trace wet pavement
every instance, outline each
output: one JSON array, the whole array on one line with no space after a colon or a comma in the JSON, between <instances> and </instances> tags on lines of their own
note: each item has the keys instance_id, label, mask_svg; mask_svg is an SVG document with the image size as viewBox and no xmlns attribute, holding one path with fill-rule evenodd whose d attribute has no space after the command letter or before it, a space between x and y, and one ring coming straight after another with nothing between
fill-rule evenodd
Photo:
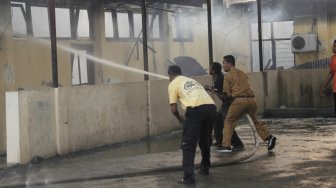
<instances>
[{"instance_id":1,"label":"wet pavement","mask_svg":"<svg viewBox=\"0 0 336 188\"><path fill-rule=\"evenodd\" d=\"M3 155L1 152L0 157L0 170L3 168L7 167L6 160L6 156L3 152Z\"/></svg>"},{"instance_id":2,"label":"wet pavement","mask_svg":"<svg viewBox=\"0 0 336 188\"><path fill-rule=\"evenodd\" d=\"M305 187L336 187L336 120L329 118L312 118L308 119L264 119L268 124L271 132L279 138L274 152L267 152L266 143L262 142L256 154L246 161L231 165L224 165L231 161L247 155L252 151L254 144L253 136L249 127L245 125L238 127L237 131L247 147L244 151L221 155L212 150L212 160L216 166L211 169L210 176L205 176L196 175L196 187ZM183 174L179 167L181 162L181 154L179 150L180 132L175 132L160 137L99 148L94 150L75 153L62 157L57 157L43 160L39 163L7 168L0 167L0 187L18 187L22 186L33 187L149 187L194 187L192 186L178 185L175 180ZM200 161L200 154L198 150L196 162Z\"/></svg>"}]
</instances>

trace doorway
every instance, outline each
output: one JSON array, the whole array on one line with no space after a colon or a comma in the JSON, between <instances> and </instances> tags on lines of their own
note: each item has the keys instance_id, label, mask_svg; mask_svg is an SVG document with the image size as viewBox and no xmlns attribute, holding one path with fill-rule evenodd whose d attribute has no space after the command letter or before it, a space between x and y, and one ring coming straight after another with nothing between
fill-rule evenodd
<instances>
[{"instance_id":1,"label":"doorway","mask_svg":"<svg viewBox=\"0 0 336 188\"><path fill-rule=\"evenodd\" d=\"M71 66L72 82L72 86L85 85L91 85L95 84L95 69L94 64L90 59L89 61L86 57L87 54L93 54L93 49L92 44L86 45L88 44L72 44L73 48L79 51L79 53L77 54L72 54L71 59Z\"/></svg>"}]
</instances>

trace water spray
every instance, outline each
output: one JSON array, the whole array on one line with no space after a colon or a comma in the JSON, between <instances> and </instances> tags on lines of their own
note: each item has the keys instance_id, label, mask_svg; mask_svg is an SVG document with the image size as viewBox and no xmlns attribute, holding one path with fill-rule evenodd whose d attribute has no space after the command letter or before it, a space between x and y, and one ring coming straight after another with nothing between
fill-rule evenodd
<instances>
[{"instance_id":1,"label":"water spray","mask_svg":"<svg viewBox=\"0 0 336 188\"><path fill-rule=\"evenodd\" d=\"M111 61L99 58L92 55L86 54L79 51L70 47L64 46L66 45L57 44L57 48L58 48L64 51L72 53L78 55L86 57L88 59L98 63L112 67L123 70L127 70L127 71L140 74L144 74L155 77L165 79L169 79L168 77L160 74L153 73L135 68L129 67L115 63L111 62ZM32 37L28 37L43 44L50 46L50 41L38 38Z\"/></svg>"},{"instance_id":2,"label":"water spray","mask_svg":"<svg viewBox=\"0 0 336 188\"><path fill-rule=\"evenodd\" d=\"M105 175L89 177L81 177L63 180L53 180L34 182L27 181L25 184L19 184L5 185L5 187L16 187L43 186L53 184L60 184L80 182L87 181L102 180L111 179L126 178L140 176L144 176L153 175L172 172L180 171L183 169L179 164L178 166L174 166L155 168L138 172L133 172L125 173L110 175ZM168 77L162 75L149 72L134 68L128 67L118 64L114 63L110 61L86 54L72 48L62 45L58 44L57 47L62 50L68 52L86 57L86 58L99 63L119 69L125 70L136 73L141 74L146 74L155 77L164 79L168 79ZM254 124L250 116L246 114L247 118L253 134L255 143L253 149L248 153L237 158L225 161L217 161L212 163L212 167L218 167L235 164L246 160L252 157L256 152L259 146L259 141L257 137L257 132ZM45 45L50 45L50 41L32 37L28 37ZM196 169L200 168L200 164L196 164L195 167ZM4 187L2 184L0 187Z\"/></svg>"}]
</instances>

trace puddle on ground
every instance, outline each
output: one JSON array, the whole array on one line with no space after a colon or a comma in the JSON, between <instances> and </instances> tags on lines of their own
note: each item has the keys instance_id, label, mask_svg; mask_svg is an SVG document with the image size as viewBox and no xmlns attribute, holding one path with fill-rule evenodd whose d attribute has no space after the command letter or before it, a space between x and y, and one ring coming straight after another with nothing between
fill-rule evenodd
<instances>
[{"instance_id":1,"label":"puddle on ground","mask_svg":"<svg viewBox=\"0 0 336 188\"><path fill-rule=\"evenodd\" d=\"M326 164L331 159L328 157L333 155L335 151L330 149L335 142L336 122L334 118L321 118L299 119L265 119L263 120L268 126L273 134L279 138L275 152L271 152L266 157L263 152L259 152L247 163L247 166L242 166L241 169L254 167L257 168L264 168L264 171L278 171L278 177L290 177L293 173L300 174L301 172L298 168L298 164L304 164L300 168L306 168L305 171L316 171L317 163L312 165L311 161L318 161L325 160ZM72 153L66 156L60 156L42 160L37 164L31 164L7 168L0 170L0 182L23 181L27 181L35 178L31 174L39 174L36 172L62 170L62 168L70 168L77 164L84 166L89 162L95 161L114 160L142 155L152 153L158 153L174 151L178 151L180 147L181 131L176 131L163 135L125 143L106 146L90 150ZM251 147L254 143L253 136L249 126L237 126L237 132L247 147ZM260 148L266 148L265 143L261 142ZM12 177L7 179L2 179L1 177ZM0 157L0 162L6 158ZM240 124L244 124L244 121L240 121ZM262 165L257 161L263 161Z\"/></svg>"}]
</instances>

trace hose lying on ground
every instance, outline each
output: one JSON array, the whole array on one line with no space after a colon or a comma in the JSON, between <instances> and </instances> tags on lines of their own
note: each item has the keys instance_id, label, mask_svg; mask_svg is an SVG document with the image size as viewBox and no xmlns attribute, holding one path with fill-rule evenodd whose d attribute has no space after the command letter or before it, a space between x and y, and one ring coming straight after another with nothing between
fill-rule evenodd
<instances>
[{"instance_id":1,"label":"hose lying on ground","mask_svg":"<svg viewBox=\"0 0 336 188\"><path fill-rule=\"evenodd\" d=\"M89 181L100 180L125 178L139 176L143 176L159 174L163 173L181 171L183 167L179 166L173 166L156 168L145 170L138 172L134 172L124 173L112 175L104 175L89 177L82 177L63 180L51 180L47 181L35 182L23 184L23 183L19 184L5 185L0 185L0 187L20 187L39 186L43 186L53 184L57 184L74 183L78 182ZM235 159L224 161L219 161L213 162L211 166L214 167L218 167L235 164L246 160L253 156L256 152L259 146L259 141L256 133L257 133L256 129L252 120L250 116L246 115L247 118L253 134L255 142L253 150L245 155ZM196 163L195 168L198 169L200 165Z\"/></svg>"}]
</instances>

